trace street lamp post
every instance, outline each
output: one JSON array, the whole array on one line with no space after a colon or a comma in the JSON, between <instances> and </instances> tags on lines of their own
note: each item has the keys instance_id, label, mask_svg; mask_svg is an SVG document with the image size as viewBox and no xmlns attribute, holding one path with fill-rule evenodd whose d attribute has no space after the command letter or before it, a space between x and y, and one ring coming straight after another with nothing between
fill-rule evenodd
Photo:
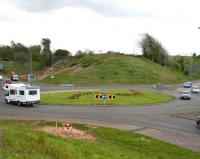
<instances>
[{"instance_id":1,"label":"street lamp post","mask_svg":"<svg viewBox=\"0 0 200 159\"><path fill-rule=\"evenodd\" d=\"M193 60L193 56L191 55L190 68L190 79L191 81L192 73L192 66Z\"/></svg>"}]
</instances>

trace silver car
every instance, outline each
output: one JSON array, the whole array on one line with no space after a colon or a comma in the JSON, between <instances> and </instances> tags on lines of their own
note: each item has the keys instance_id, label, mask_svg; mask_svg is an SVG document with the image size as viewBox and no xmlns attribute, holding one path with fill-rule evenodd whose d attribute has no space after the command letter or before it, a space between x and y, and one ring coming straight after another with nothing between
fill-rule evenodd
<instances>
[{"instance_id":1,"label":"silver car","mask_svg":"<svg viewBox=\"0 0 200 159\"><path fill-rule=\"evenodd\" d=\"M200 93L200 88L197 86L193 86L191 92L194 93Z\"/></svg>"},{"instance_id":2,"label":"silver car","mask_svg":"<svg viewBox=\"0 0 200 159\"><path fill-rule=\"evenodd\" d=\"M191 99L191 95L190 92L186 91L185 91L183 92L182 93L180 99L185 99L190 100Z\"/></svg>"}]
</instances>

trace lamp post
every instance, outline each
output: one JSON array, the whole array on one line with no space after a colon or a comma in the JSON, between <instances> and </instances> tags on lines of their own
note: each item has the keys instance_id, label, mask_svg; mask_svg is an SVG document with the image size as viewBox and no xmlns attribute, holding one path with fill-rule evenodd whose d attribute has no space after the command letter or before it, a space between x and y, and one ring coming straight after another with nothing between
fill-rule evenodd
<instances>
[{"instance_id":1,"label":"lamp post","mask_svg":"<svg viewBox=\"0 0 200 159\"><path fill-rule=\"evenodd\" d=\"M190 68L190 79L191 81L192 71L192 67L193 59L193 55L191 55Z\"/></svg>"}]
</instances>

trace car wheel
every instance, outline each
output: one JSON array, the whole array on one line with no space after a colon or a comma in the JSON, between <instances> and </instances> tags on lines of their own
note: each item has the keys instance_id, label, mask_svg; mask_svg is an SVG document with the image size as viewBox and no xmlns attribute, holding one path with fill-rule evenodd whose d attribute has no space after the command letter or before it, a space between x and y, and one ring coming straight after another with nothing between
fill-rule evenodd
<instances>
[{"instance_id":1,"label":"car wheel","mask_svg":"<svg viewBox=\"0 0 200 159\"><path fill-rule=\"evenodd\" d=\"M200 120L197 124L197 125L200 130Z\"/></svg>"},{"instance_id":2,"label":"car wheel","mask_svg":"<svg viewBox=\"0 0 200 159\"><path fill-rule=\"evenodd\" d=\"M21 104L18 100L17 105L20 106L21 106Z\"/></svg>"},{"instance_id":3,"label":"car wheel","mask_svg":"<svg viewBox=\"0 0 200 159\"><path fill-rule=\"evenodd\" d=\"M8 104L9 104L8 100L6 99L5 98L5 103Z\"/></svg>"}]
</instances>

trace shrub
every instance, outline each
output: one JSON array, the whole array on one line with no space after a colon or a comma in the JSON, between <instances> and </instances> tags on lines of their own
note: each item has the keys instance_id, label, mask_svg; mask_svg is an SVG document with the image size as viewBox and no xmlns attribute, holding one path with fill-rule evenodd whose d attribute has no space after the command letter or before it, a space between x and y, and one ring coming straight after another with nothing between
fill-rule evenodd
<instances>
[{"instance_id":1,"label":"shrub","mask_svg":"<svg viewBox=\"0 0 200 159\"><path fill-rule=\"evenodd\" d=\"M95 56L88 56L90 55L83 57L80 62L80 63L82 67L86 67L90 66L94 64L98 65L102 63L102 60L98 58Z\"/></svg>"}]
</instances>

